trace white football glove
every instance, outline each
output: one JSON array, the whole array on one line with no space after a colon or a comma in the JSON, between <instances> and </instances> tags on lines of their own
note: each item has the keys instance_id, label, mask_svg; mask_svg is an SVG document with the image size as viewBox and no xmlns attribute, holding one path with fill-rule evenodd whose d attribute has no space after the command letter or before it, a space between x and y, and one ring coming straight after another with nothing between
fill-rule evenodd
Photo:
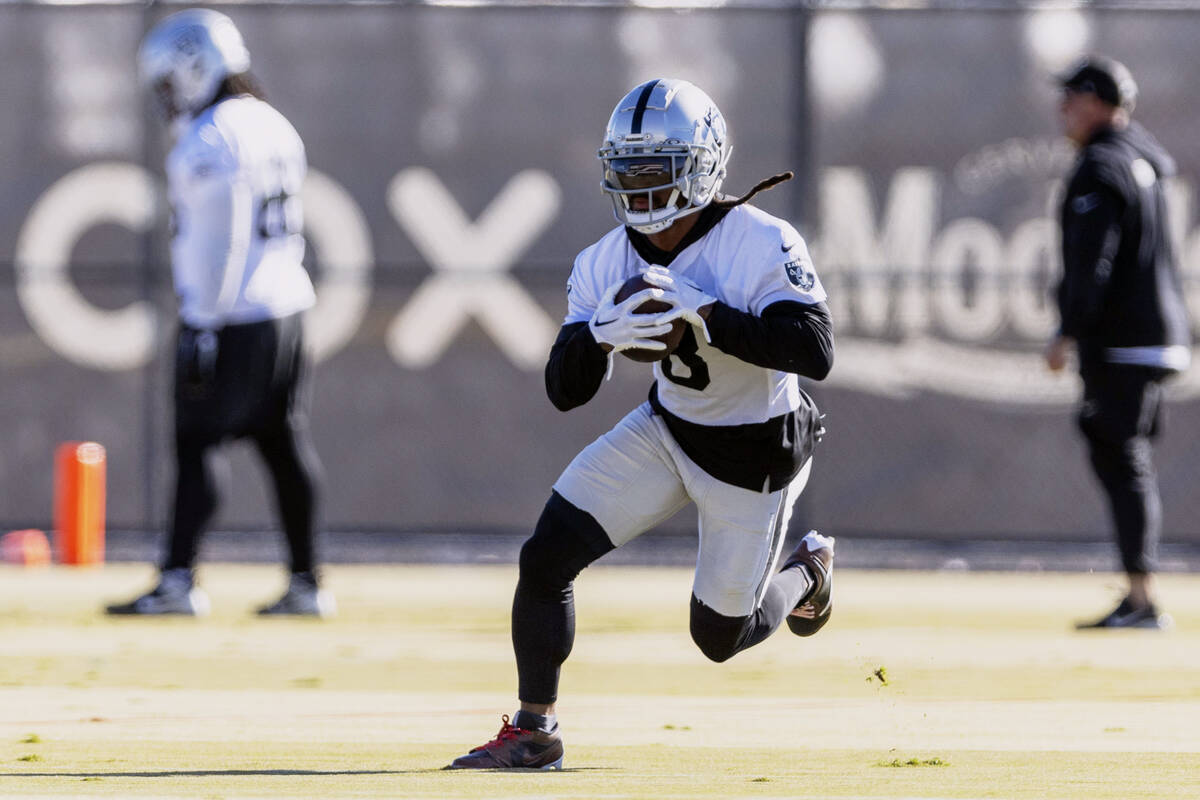
<instances>
[{"instance_id":1,"label":"white football glove","mask_svg":"<svg viewBox=\"0 0 1200 800\"><path fill-rule=\"evenodd\" d=\"M675 309L664 313L658 318L664 322L681 319L701 329L707 342L711 342L705 320L699 310L716 302L716 298L706 292L692 281L661 266L652 266L642 275L646 282L663 290L660 299L671 304Z\"/></svg>"},{"instance_id":2,"label":"white football glove","mask_svg":"<svg viewBox=\"0 0 1200 800\"><path fill-rule=\"evenodd\" d=\"M617 305L613 301L623 282L619 281L606 291L588 324L596 341L611 348L611 353L631 349L666 350L666 344L653 338L670 332L672 325L662 318L671 311L660 314L637 314L633 311L648 299L661 299L665 293L660 289L647 289L637 292Z\"/></svg>"}]
</instances>

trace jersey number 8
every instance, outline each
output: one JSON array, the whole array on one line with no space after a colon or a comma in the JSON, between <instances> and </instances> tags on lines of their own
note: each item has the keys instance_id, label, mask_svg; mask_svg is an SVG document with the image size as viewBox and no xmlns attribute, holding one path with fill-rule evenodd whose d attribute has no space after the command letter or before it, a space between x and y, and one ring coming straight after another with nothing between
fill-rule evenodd
<instances>
[{"instance_id":1,"label":"jersey number 8","mask_svg":"<svg viewBox=\"0 0 1200 800\"><path fill-rule=\"evenodd\" d=\"M689 325L686 330L678 346L662 363L663 374L673 383L698 391L704 390L711 382L708 366L698 352L698 343L695 336L693 327ZM673 369L673 359L678 359L689 371L687 375L676 375Z\"/></svg>"}]
</instances>

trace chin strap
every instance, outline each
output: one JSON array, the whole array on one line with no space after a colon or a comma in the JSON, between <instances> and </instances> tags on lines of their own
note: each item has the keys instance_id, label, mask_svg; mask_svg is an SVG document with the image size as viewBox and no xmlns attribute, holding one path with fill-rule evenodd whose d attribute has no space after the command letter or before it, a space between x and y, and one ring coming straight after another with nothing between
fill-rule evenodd
<instances>
[{"instance_id":1,"label":"chin strap","mask_svg":"<svg viewBox=\"0 0 1200 800\"><path fill-rule=\"evenodd\" d=\"M746 203L756 195L794 178L794 173L789 170L764 179L759 182L746 194L738 198L714 201L713 205L726 208L732 208Z\"/></svg>"}]
</instances>

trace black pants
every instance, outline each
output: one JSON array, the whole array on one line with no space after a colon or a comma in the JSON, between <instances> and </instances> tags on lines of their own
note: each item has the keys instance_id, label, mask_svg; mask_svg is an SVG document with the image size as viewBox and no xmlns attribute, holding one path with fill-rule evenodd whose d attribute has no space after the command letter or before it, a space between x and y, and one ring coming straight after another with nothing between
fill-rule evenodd
<instances>
[{"instance_id":1,"label":"black pants","mask_svg":"<svg viewBox=\"0 0 1200 800\"><path fill-rule=\"evenodd\" d=\"M1091 465L1109 500L1122 565L1127 574L1150 574L1157 568L1157 552L1161 529L1161 503L1152 455L1152 440L1158 433L1162 411L1162 381L1170 373L1161 369L1128 365L1099 364L1083 369L1084 395L1078 421L1088 444Z\"/></svg>"},{"instance_id":2,"label":"black pants","mask_svg":"<svg viewBox=\"0 0 1200 800\"><path fill-rule=\"evenodd\" d=\"M316 566L315 541L320 474L320 465L310 439L305 404L307 364L303 349L301 316L297 314L282 319L226 326L214 335L182 325L178 335L174 391L177 476L173 514L163 569L194 567L200 538L216 511L220 499L216 474L219 445L235 439L249 439L256 447L273 481L276 505L290 551L292 571L313 571Z\"/></svg>"}]
</instances>

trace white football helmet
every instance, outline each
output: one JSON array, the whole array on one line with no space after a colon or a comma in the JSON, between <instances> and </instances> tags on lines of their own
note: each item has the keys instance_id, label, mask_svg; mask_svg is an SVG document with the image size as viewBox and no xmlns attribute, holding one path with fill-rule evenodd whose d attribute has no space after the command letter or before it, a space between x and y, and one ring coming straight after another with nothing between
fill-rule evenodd
<instances>
[{"instance_id":1,"label":"white football helmet","mask_svg":"<svg viewBox=\"0 0 1200 800\"><path fill-rule=\"evenodd\" d=\"M139 77L143 84L153 89L168 118L194 115L213 100L221 83L226 77L245 72L250 68L250 57L240 33L230 18L216 11L204 9L190 9L165 17L146 35L139 49L138 58Z\"/></svg>"},{"instance_id":2,"label":"white football helmet","mask_svg":"<svg viewBox=\"0 0 1200 800\"><path fill-rule=\"evenodd\" d=\"M616 220L645 234L667 229L677 219L705 208L714 198L724 178L731 147L724 118L712 99L695 85L680 79L655 79L635 87L616 106L608 122L605 140L597 155L604 165L603 191L611 197Z\"/></svg>"}]
</instances>

